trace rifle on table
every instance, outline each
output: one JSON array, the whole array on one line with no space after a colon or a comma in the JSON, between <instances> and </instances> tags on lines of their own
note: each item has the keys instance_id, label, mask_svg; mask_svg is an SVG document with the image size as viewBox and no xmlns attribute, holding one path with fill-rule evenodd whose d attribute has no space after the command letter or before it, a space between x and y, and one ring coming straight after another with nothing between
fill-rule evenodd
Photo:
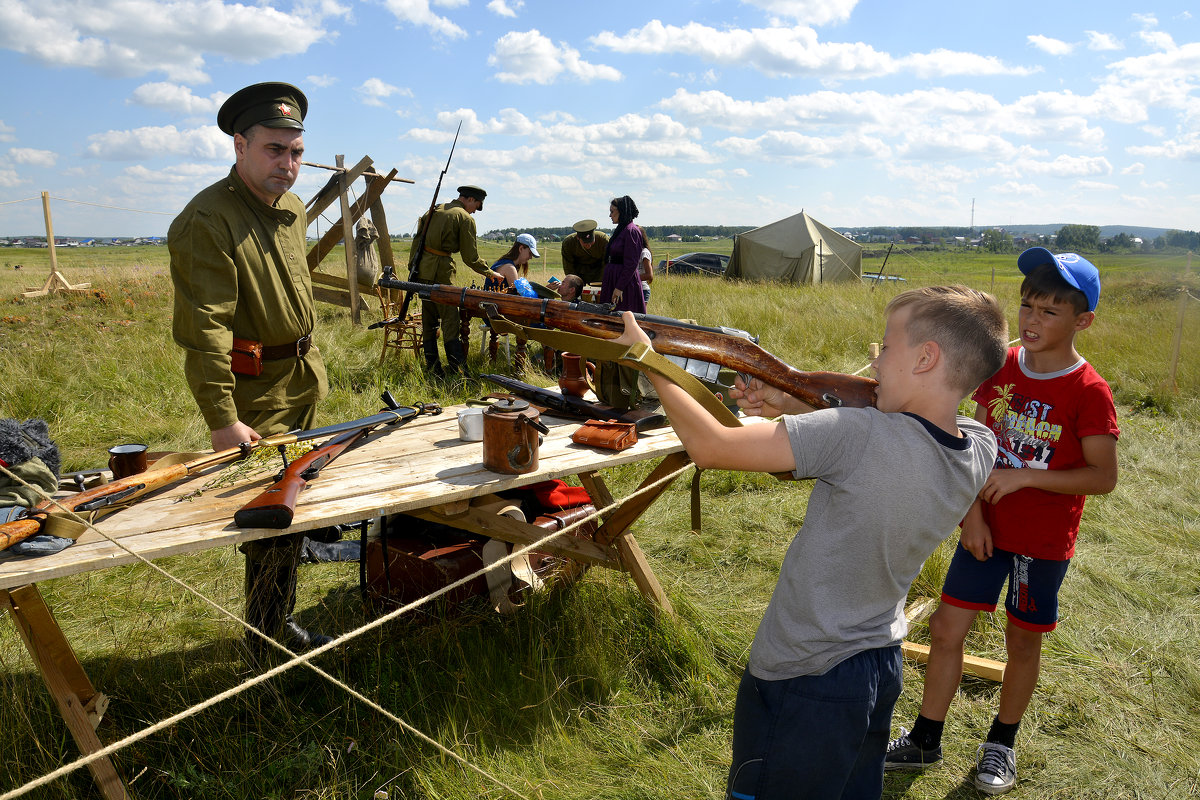
<instances>
[{"instance_id":1,"label":"rifle on table","mask_svg":"<svg viewBox=\"0 0 1200 800\"><path fill-rule=\"evenodd\" d=\"M419 276L419 266L423 255L425 238L436 207L441 185L450 165L462 124L460 120L446 164L440 174L430 206L422 220L418 233L413 239L410 252L415 251L415 257L410 255L411 263L407 281L415 281ZM412 295L411 291L405 291L398 314L393 318L372 324L369 329L376 328L402 321L406 318ZM385 280L394 280L394 268L388 264L384 269L380 284Z\"/></svg>"},{"instance_id":2,"label":"rifle on table","mask_svg":"<svg viewBox=\"0 0 1200 800\"><path fill-rule=\"evenodd\" d=\"M621 411L609 406L590 402L582 398L555 392L540 388L511 377L495 374L484 374L479 376L497 385L514 395L546 408L552 412L583 420L616 420L622 422L633 423L638 431L644 431L663 426L666 422L666 416L660 413L634 409Z\"/></svg>"},{"instance_id":3,"label":"rifle on table","mask_svg":"<svg viewBox=\"0 0 1200 800\"><path fill-rule=\"evenodd\" d=\"M341 434L289 463L285 461L284 469L275 477L275 483L234 513L234 522L237 527L283 529L291 525L298 496L308 483L317 477L322 469L348 449L366 439L380 424L376 424ZM394 407L389 411L396 416L387 425L397 425L423 414L440 414L443 408L435 402L408 407ZM386 403L391 394L385 396Z\"/></svg>"},{"instance_id":4,"label":"rifle on table","mask_svg":"<svg viewBox=\"0 0 1200 800\"><path fill-rule=\"evenodd\" d=\"M127 504L155 491L197 474L210 467L244 458L254 450L265 447L276 447L374 427L405 418L402 411L389 409L367 417L304 431L292 431L248 442L185 462L152 469L93 488L56 501L44 501L22 518L0 525L0 551L41 532L51 513L64 509L77 513L88 513Z\"/></svg>"},{"instance_id":5,"label":"rifle on table","mask_svg":"<svg viewBox=\"0 0 1200 800\"><path fill-rule=\"evenodd\" d=\"M699 326L660 316L635 314L638 323L651 339L655 351L664 355L691 358L724 366L786 392L814 408L837 407L866 407L874 405L876 380L834 372L807 372L798 370L760 347L750 334L736 329ZM381 278L380 286L412 292L431 302L468 309L483 315L489 306L500 315L514 322L580 333L604 339L615 339L625 330L621 315L610 306L584 302L529 298L446 285L410 283Z\"/></svg>"}]
</instances>

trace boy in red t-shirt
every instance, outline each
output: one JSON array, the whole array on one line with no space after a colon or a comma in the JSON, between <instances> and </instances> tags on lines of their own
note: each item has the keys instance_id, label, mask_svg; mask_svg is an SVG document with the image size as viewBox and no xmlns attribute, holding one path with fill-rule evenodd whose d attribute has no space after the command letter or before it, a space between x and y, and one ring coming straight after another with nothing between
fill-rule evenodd
<instances>
[{"instance_id":1,"label":"boy in red t-shirt","mask_svg":"<svg viewBox=\"0 0 1200 800\"><path fill-rule=\"evenodd\" d=\"M1074 253L1054 254L1040 247L1023 251L1017 262L1023 274L1019 320L1021 347L1010 348L1005 365L975 392L976 419L992 428L1000 446L995 466L962 525L960 542L948 571L939 607L930 619L931 646L920 712L911 732L904 730L889 745L885 769L919 770L941 761L941 735L948 710L961 678L964 640L979 611L994 612L1003 584L1008 581L1006 643L1008 659L997 713L986 741L980 748L974 786L989 795L1007 792L1016 782L1015 734L1038 681L1043 634L1056 628L1059 589L1072 557L1086 495L1108 493L1116 486L1118 425L1111 392L1105 380L1075 351L1074 336L1092 324L1100 292L1099 273L1091 263Z\"/></svg>"}]
</instances>

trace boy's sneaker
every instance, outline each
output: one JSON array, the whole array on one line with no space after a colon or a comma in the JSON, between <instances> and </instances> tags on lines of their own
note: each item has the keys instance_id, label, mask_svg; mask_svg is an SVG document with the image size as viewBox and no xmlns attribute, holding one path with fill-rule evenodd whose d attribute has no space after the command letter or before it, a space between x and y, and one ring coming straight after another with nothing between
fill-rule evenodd
<instances>
[{"instance_id":1,"label":"boy's sneaker","mask_svg":"<svg viewBox=\"0 0 1200 800\"><path fill-rule=\"evenodd\" d=\"M941 745L929 750L925 750L921 748L910 738L908 729L901 727L899 737L889 742L884 763L885 770L914 770L919 771L939 763L942 758Z\"/></svg>"},{"instance_id":2,"label":"boy's sneaker","mask_svg":"<svg viewBox=\"0 0 1200 800\"><path fill-rule=\"evenodd\" d=\"M974 781L975 787L986 794L995 795L1005 793L1016 784L1016 755L1013 749L998 743L987 742L979 747L977 772Z\"/></svg>"}]
</instances>

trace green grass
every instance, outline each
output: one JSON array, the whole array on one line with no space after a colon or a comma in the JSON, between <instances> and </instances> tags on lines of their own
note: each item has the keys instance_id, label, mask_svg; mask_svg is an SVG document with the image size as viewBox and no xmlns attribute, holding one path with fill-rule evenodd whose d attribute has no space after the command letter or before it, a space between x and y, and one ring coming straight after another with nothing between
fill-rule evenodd
<instances>
[{"instance_id":1,"label":"green grass","mask_svg":"<svg viewBox=\"0 0 1200 800\"><path fill-rule=\"evenodd\" d=\"M634 529L680 618L657 619L625 575L593 569L576 586L535 597L513 617L497 618L482 604L422 613L372 632L322 660L322 667L532 799L722 797L735 687L786 547L806 512L807 483L780 483L766 476L710 471L702 475L704 529L690 531L686 480L676 484ZM1078 553L1062 592L1062 624L1046 641L1042 680L1019 737L1020 781L1013 798L1182 798L1200 795L1200 605L1199 490L1200 363L1186 345L1200 340L1200 307L1188 300L1176 393L1166 382L1182 286L1200 297L1200 278L1185 273L1186 257L1097 259L1106 283L1097 321L1078 344L1116 390L1121 420L1121 479L1115 493L1088 501ZM47 251L0 250L0 416L46 418L70 469L101 466L111 443L140 439L156 450L200 448L208 438L181 376L181 358L169 335L171 292L164 247L58 251L60 268L72 283L92 281L93 294L17 300L14 295L48 275ZM383 788L394 798L501 798L507 793L300 668L122 751L115 760L138 798L369 798ZM241 682L251 674L239 658L237 626L144 567L130 566L40 584L93 682L114 701L98 733L111 742ZM808 288L732 284L709 278L664 276L653 285L652 311L750 330L767 349L801 368L853 371L867 364L867 346L881 337L883 305L902 287L837 285ZM450 404L491 390L477 381L426 387L408 354L379 366L379 333L350 325L346 311L321 304L318 337L333 384L318 423L373 412L385 387L403 402L432 399ZM11 623L0 623L0 728L5 731L6 757L0 760L0 793L73 760L77 753ZM976 797L969 783L976 747L995 712L998 686L967 678L950 713L944 766L919 777L888 775L884 797L922 800ZM1018 280L1013 256L893 251L887 270L915 284L960 281L995 290L1015 321ZM317 630L344 631L364 622L354 565L302 566L298 617ZM159 563L229 609L241 609L242 556L231 547ZM973 654L1004 659L1002 617L981 617L967 644ZM83 769L30 796L55 799L96 796ZM949 552L944 544L915 583L912 597L937 595ZM922 668L909 664L896 724L909 724L919 704ZM615 496L630 492L646 471L644 465L605 471ZM533 278L557 271L557 248L548 243ZM672 252L727 247L728 242L670 247ZM484 258L495 258L506 248L484 244ZM927 642L925 629L914 627L909 638ZM322 268L337 272L337 251ZM485 372L475 346L471 367Z\"/></svg>"}]
</instances>

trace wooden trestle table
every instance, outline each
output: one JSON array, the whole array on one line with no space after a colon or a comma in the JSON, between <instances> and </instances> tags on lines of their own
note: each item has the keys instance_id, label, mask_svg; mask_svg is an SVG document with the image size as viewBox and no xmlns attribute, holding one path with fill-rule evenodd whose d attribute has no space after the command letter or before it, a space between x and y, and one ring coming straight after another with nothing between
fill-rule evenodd
<instances>
[{"instance_id":1,"label":"wooden trestle table","mask_svg":"<svg viewBox=\"0 0 1200 800\"><path fill-rule=\"evenodd\" d=\"M550 430L540 445L538 470L520 475L502 475L483 468L481 442L463 442L458 437L457 405L436 416L421 416L400 427L383 429L333 462L302 492L289 533L405 512L522 546L546 537L546 529L477 508L494 500L493 493L555 478L576 476L600 509L611 505L614 499L598 472L607 467L652 460L658 461L640 486L647 486L690 463L671 428L639 434L637 445L618 453L573 444L569 437L580 423L542 415ZM39 582L137 562L137 558L95 532L87 531L70 547L49 557L0 559L0 607L10 613L80 751L88 755L102 748L96 729L109 701L94 688L37 588ZM134 553L151 560L278 535L278 530L234 528L233 512L268 485L272 476L263 474L226 488L205 491L197 498L182 501L216 474L208 471L100 520L96 526ZM629 528L668 486L667 482L605 514L591 541L568 535L538 549L629 573L642 593L668 615L674 612ZM88 765L104 798L126 798L126 788L110 759L103 758Z\"/></svg>"}]
</instances>

